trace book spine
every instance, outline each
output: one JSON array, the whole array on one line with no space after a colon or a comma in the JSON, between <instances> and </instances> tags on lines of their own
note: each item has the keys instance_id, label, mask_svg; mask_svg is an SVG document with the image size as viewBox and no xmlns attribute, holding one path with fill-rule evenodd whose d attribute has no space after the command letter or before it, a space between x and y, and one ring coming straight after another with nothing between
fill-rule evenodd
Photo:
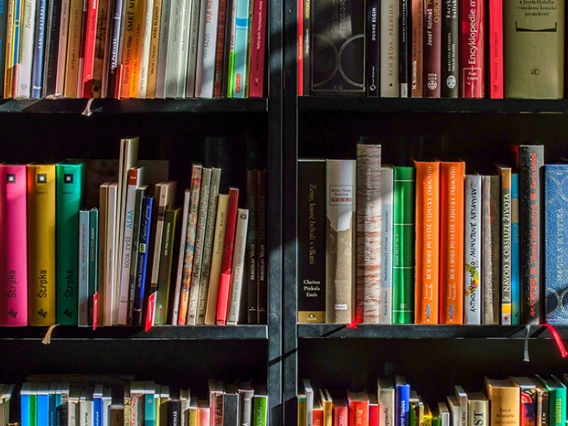
<instances>
[{"instance_id":1,"label":"book spine","mask_svg":"<svg viewBox=\"0 0 568 426\"><path fill-rule=\"evenodd\" d=\"M400 98L409 98L409 92L408 87L409 85L409 56L411 56L409 34L409 27L408 29L410 18L409 9L409 0L400 0L399 36L399 71L400 93Z\"/></svg>"},{"instance_id":2,"label":"book spine","mask_svg":"<svg viewBox=\"0 0 568 426\"><path fill-rule=\"evenodd\" d=\"M109 58L109 68L104 72L108 72L107 95L116 98L120 97L117 87L120 80L119 72L119 68L121 53L121 30L123 26L123 0L114 0L114 6L112 9L112 19L109 28L111 35L109 42L110 47Z\"/></svg>"},{"instance_id":3,"label":"book spine","mask_svg":"<svg viewBox=\"0 0 568 426\"><path fill-rule=\"evenodd\" d=\"M531 146L522 144L519 148L519 193L521 250L520 254L521 276L521 324L536 324L540 323L541 312L540 305L541 300L540 293L542 289L542 275L541 262L542 258L541 247L541 209L541 176L544 160L544 149L542 145Z\"/></svg>"},{"instance_id":4,"label":"book spine","mask_svg":"<svg viewBox=\"0 0 568 426\"><path fill-rule=\"evenodd\" d=\"M121 48L120 54L117 51L117 61L115 70L118 70L119 64L121 68L120 74L115 76L116 91L115 96L117 98L129 99L130 95L130 87L132 75L133 60L135 43L134 41L135 31L136 11L140 8L138 4L142 0L126 0L124 4L124 10L120 13L124 13L124 21L118 29L117 35L118 37L117 41ZM112 68L112 59L111 66Z\"/></svg>"},{"instance_id":5,"label":"book spine","mask_svg":"<svg viewBox=\"0 0 568 426\"><path fill-rule=\"evenodd\" d=\"M17 83L15 96L18 98L29 98L31 94L32 78L32 69L34 45L34 41L36 18L36 12L37 0L24 0L23 7L23 23L20 51L20 57L18 62Z\"/></svg>"},{"instance_id":6,"label":"book spine","mask_svg":"<svg viewBox=\"0 0 568 426\"><path fill-rule=\"evenodd\" d=\"M379 54L379 26L380 12L379 7L381 3L377 0L370 0L366 2L366 59L365 63L366 73L366 93L367 97L378 97L379 93L379 75L380 71Z\"/></svg>"},{"instance_id":7,"label":"book spine","mask_svg":"<svg viewBox=\"0 0 568 426\"><path fill-rule=\"evenodd\" d=\"M244 209L238 209L237 216L237 224L235 234L234 252L233 259L231 281L231 291L229 295L230 302L226 321L228 325L237 325L242 307L243 281L243 275L245 256L247 230L249 218L248 210Z\"/></svg>"},{"instance_id":8,"label":"book spine","mask_svg":"<svg viewBox=\"0 0 568 426\"><path fill-rule=\"evenodd\" d=\"M489 418L490 414L489 406L488 401L476 400L468 401L468 415L469 413L468 421L468 425L471 422L483 422L484 425L493 423L494 420ZM491 409L491 415L493 416L496 414ZM498 424L500 421L497 421Z\"/></svg>"},{"instance_id":9,"label":"book spine","mask_svg":"<svg viewBox=\"0 0 568 426\"><path fill-rule=\"evenodd\" d=\"M14 33L15 21L14 23L15 15L15 4L17 0L8 0L7 7L7 17L6 40L6 46L4 71L4 76L1 82L3 89L3 98L8 98L12 97L12 87L13 69L14 65L13 61L14 53Z\"/></svg>"},{"instance_id":10,"label":"book spine","mask_svg":"<svg viewBox=\"0 0 568 426\"><path fill-rule=\"evenodd\" d=\"M180 248L178 252L176 279L174 294L171 324L174 325L178 325L178 321L181 298L181 291L184 263L185 247L185 243L187 236L188 221L190 200L191 198L191 189L185 189L182 214L181 218L182 222L182 228L180 242L181 240Z\"/></svg>"},{"instance_id":11,"label":"book spine","mask_svg":"<svg viewBox=\"0 0 568 426\"><path fill-rule=\"evenodd\" d=\"M254 98L261 98L264 94L264 78L266 65L265 53L266 49L265 44L266 44L267 4L265 0L254 0L253 7L252 33L251 48L251 62L249 84L249 97Z\"/></svg>"},{"instance_id":12,"label":"book spine","mask_svg":"<svg viewBox=\"0 0 568 426\"><path fill-rule=\"evenodd\" d=\"M224 67L225 49L225 40L226 32L230 30L231 27L226 25L228 23L227 16L232 11L228 7L229 2L226 0L219 0L219 15L217 36L216 43L215 69L214 90L214 98L222 98L227 94L222 92L224 72L223 74ZM230 3L233 4L232 0Z\"/></svg>"},{"instance_id":13,"label":"book spine","mask_svg":"<svg viewBox=\"0 0 568 426\"><path fill-rule=\"evenodd\" d=\"M438 298L439 286L439 227L440 209L439 196L440 174L440 162L416 162L416 218L415 222L416 230L416 244L415 248L416 258L415 307L415 324L438 324L439 316L439 302Z\"/></svg>"},{"instance_id":14,"label":"book spine","mask_svg":"<svg viewBox=\"0 0 568 426\"><path fill-rule=\"evenodd\" d=\"M5 78L6 58L7 54L7 41L8 9L9 0L2 0L0 3L0 98L4 97L4 87L3 83Z\"/></svg>"},{"instance_id":15,"label":"book spine","mask_svg":"<svg viewBox=\"0 0 568 426\"><path fill-rule=\"evenodd\" d=\"M158 71L159 55L160 27L162 12L162 8L163 0L154 0L151 22L150 44L148 56L148 69L147 86L145 96L146 98L151 99L155 98L156 92L156 87Z\"/></svg>"},{"instance_id":16,"label":"book spine","mask_svg":"<svg viewBox=\"0 0 568 426\"><path fill-rule=\"evenodd\" d=\"M55 165L27 165L27 186L28 190L27 197L27 238L28 272L28 290L29 325L36 326L43 326L55 324L55 254L56 250L55 217L56 190L55 181Z\"/></svg>"},{"instance_id":17,"label":"book spine","mask_svg":"<svg viewBox=\"0 0 568 426\"><path fill-rule=\"evenodd\" d=\"M303 88L303 95L306 96L310 95L311 91L310 89L311 85L311 70L312 66L311 59L311 42L312 38L311 27L311 0L303 0L302 5L302 16L303 24L302 28L303 46L302 52L303 58L303 64L302 68L303 76L302 80Z\"/></svg>"},{"instance_id":18,"label":"book spine","mask_svg":"<svg viewBox=\"0 0 568 426\"><path fill-rule=\"evenodd\" d=\"M77 91L76 98L83 98L83 72L84 64L85 44L87 29L87 21L89 4L89 0L83 0L83 4L81 16L81 26L79 42L78 52L78 57L77 78L76 82L77 86L76 91Z\"/></svg>"},{"instance_id":19,"label":"book spine","mask_svg":"<svg viewBox=\"0 0 568 426\"><path fill-rule=\"evenodd\" d=\"M297 0L297 53L296 62L297 60L297 91L298 96L304 96L304 62L303 58L304 42L304 31L303 27L304 23L303 17L304 13L304 0ZM311 87L311 77L310 79L310 89ZM309 95L309 91L306 95Z\"/></svg>"},{"instance_id":20,"label":"book spine","mask_svg":"<svg viewBox=\"0 0 568 426\"><path fill-rule=\"evenodd\" d=\"M132 325L133 311L136 287L136 276L138 268L138 253L139 247L140 227L143 201L145 193L144 189L138 188L135 192L135 198L133 215L131 247L129 256L128 289L127 321L126 321L127 325ZM127 208L126 224L129 221ZM125 250L123 250L123 257L126 258L124 254ZM125 266L123 260L123 267Z\"/></svg>"},{"instance_id":21,"label":"book spine","mask_svg":"<svg viewBox=\"0 0 568 426\"><path fill-rule=\"evenodd\" d=\"M192 9L193 0L188 2L186 1L183 2L180 39L179 48L179 54L177 78L176 98L181 98L185 97L186 91L187 69L187 65L189 37L190 13Z\"/></svg>"},{"instance_id":22,"label":"book spine","mask_svg":"<svg viewBox=\"0 0 568 426\"><path fill-rule=\"evenodd\" d=\"M107 201L106 240L106 245L104 254L105 258L104 279L104 299L102 305L102 318L103 316L102 326L108 326L117 325L118 321L118 301L116 296L118 296L116 271L117 269L117 239L118 233L117 226L117 211L119 210L118 187L117 183L113 182L108 188Z\"/></svg>"},{"instance_id":23,"label":"book spine","mask_svg":"<svg viewBox=\"0 0 568 426\"><path fill-rule=\"evenodd\" d=\"M399 0L385 0L380 3L380 79L380 97L400 97L399 69L399 15Z\"/></svg>"},{"instance_id":24,"label":"book spine","mask_svg":"<svg viewBox=\"0 0 568 426\"><path fill-rule=\"evenodd\" d=\"M79 55L81 48L81 33L83 9L83 0L70 0L68 20L69 18L69 23L67 47L67 54L65 68L65 81L63 94L67 98L77 98L78 94L79 62Z\"/></svg>"},{"instance_id":25,"label":"book spine","mask_svg":"<svg viewBox=\"0 0 568 426\"><path fill-rule=\"evenodd\" d=\"M28 326L28 282L27 259L27 232L26 219L27 215L26 192L26 165L12 166L0 166L0 244L2 244L3 261L0 265L0 272L3 277L0 296L0 326Z\"/></svg>"},{"instance_id":26,"label":"book spine","mask_svg":"<svg viewBox=\"0 0 568 426\"><path fill-rule=\"evenodd\" d=\"M247 63L246 59L247 53L248 36L249 28L249 0L235 0L237 4L235 20L235 63L234 72L232 75L233 80L232 89L232 98L245 98L245 84L247 73ZM306 55L307 49L305 49L304 54Z\"/></svg>"},{"instance_id":27,"label":"book spine","mask_svg":"<svg viewBox=\"0 0 568 426\"><path fill-rule=\"evenodd\" d=\"M355 318L357 323L379 324L380 316L380 288L381 266L380 260L381 228L381 145L375 144L366 144L358 143L357 148L357 158L356 233L356 313Z\"/></svg>"},{"instance_id":28,"label":"book spine","mask_svg":"<svg viewBox=\"0 0 568 426\"><path fill-rule=\"evenodd\" d=\"M177 94L177 87L179 67L179 50L181 42L181 32L183 13L183 6L180 2L180 0L171 0L169 27L167 65L165 71L165 98L175 98Z\"/></svg>"},{"instance_id":29,"label":"book spine","mask_svg":"<svg viewBox=\"0 0 568 426\"><path fill-rule=\"evenodd\" d=\"M535 425L535 421L537 397L537 390L533 387L529 387L522 385L519 386L520 400L520 426L524 426Z\"/></svg>"},{"instance_id":30,"label":"book spine","mask_svg":"<svg viewBox=\"0 0 568 426\"><path fill-rule=\"evenodd\" d=\"M485 17L484 8L484 1L480 0L460 0L459 8L460 12L460 24L461 32L459 38L460 54L459 63L460 75L459 77L460 97L467 98L484 98L485 94L484 43L484 21Z\"/></svg>"},{"instance_id":31,"label":"book spine","mask_svg":"<svg viewBox=\"0 0 568 426\"><path fill-rule=\"evenodd\" d=\"M255 393L253 400L253 424L256 426L268 426L268 395L260 395Z\"/></svg>"},{"instance_id":32,"label":"book spine","mask_svg":"<svg viewBox=\"0 0 568 426\"><path fill-rule=\"evenodd\" d=\"M424 18L424 0L411 0L411 11L412 33L411 46L412 50L411 59L411 96L414 98L423 98L423 42L424 30L423 26Z\"/></svg>"},{"instance_id":33,"label":"book spine","mask_svg":"<svg viewBox=\"0 0 568 426\"><path fill-rule=\"evenodd\" d=\"M140 234L138 254L138 266L136 276L136 287L133 311L133 325L141 325L142 323L143 314L142 310L144 305L145 289L146 285L148 262L149 252L150 234L153 206L153 197L146 196L148 197L144 197L142 208L142 215L140 227Z\"/></svg>"},{"instance_id":34,"label":"book spine","mask_svg":"<svg viewBox=\"0 0 568 426\"><path fill-rule=\"evenodd\" d=\"M110 34L110 25L112 18L110 11L112 0L98 0L98 7L95 40L93 66L93 74L91 96L94 98L104 98L107 96L108 70Z\"/></svg>"},{"instance_id":35,"label":"book spine","mask_svg":"<svg viewBox=\"0 0 568 426\"><path fill-rule=\"evenodd\" d=\"M38 0L35 21L35 30L34 49L32 69L31 88L31 98L38 99L42 97L43 86L44 48L46 28L46 16L47 0Z\"/></svg>"},{"instance_id":36,"label":"book spine","mask_svg":"<svg viewBox=\"0 0 568 426\"><path fill-rule=\"evenodd\" d=\"M414 254L415 176L414 167L394 167L393 214L393 300L392 305L393 315L392 320L393 324L405 324L412 323L414 319L413 311L414 307Z\"/></svg>"},{"instance_id":37,"label":"book spine","mask_svg":"<svg viewBox=\"0 0 568 426\"><path fill-rule=\"evenodd\" d=\"M166 70L169 57L168 53L169 51L169 26L171 11L172 0L162 0L162 10L160 19L157 66L156 75L155 98L164 99L166 96Z\"/></svg>"},{"instance_id":38,"label":"book spine","mask_svg":"<svg viewBox=\"0 0 568 426\"><path fill-rule=\"evenodd\" d=\"M235 22L234 17L236 13L236 2L233 0L228 0L225 21L225 32L224 47L223 78L221 90L222 97L230 98L232 95L232 80L231 76L234 68L235 28Z\"/></svg>"},{"instance_id":39,"label":"book spine","mask_svg":"<svg viewBox=\"0 0 568 426\"><path fill-rule=\"evenodd\" d=\"M196 97L213 98L214 75L215 69L215 49L216 47L214 43L205 44L202 40L216 40L218 24L218 18L219 0L206 0L201 3L202 15L202 19L200 23L200 42L198 52L196 71ZM205 16L211 16L211 19L204 19Z\"/></svg>"},{"instance_id":40,"label":"book spine","mask_svg":"<svg viewBox=\"0 0 568 426\"><path fill-rule=\"evenodd\" d=\"M142 99L146 98L149 77L150 55L150 50L153 40L154 13L154 0L146 0L144 6L144 10L142 24L140 46L140 57L138 83L137 94L137 98Z\"/></svg>"},{"instance_id":41,"label":"book spine","mask_svg":"<svg viewBox=\"0 0 568 426\"><path fill-rule=\"evenodd\" d=\"M481 285L483 302L482 309L482 324L499 324L499 314L500 262L500 225L500 204L499 200L500 188L499 176L482 176L482 246L481 250L482 256L482 270Z\"/></svg>"},{"instance_id":42,"label":"book spine","mask_svg":"<svg viewBox=\"0 0 568 426\"><path fill-rule=\"evenodd\" d=\"M480 282L482 266L481 261L481 237L482 233L481 204L481 176L477 175L467 175L465 182L465 239L464 243L465 259L464 258L465 269L464 274L465 316L464 320L465 324L481 324L481 282Z\"/></svg>"},{"instance_id":43,"label":"book spine","mask_svg":"<svg viewBox=\"0 0 568 426\"><path fill-rule=\"evenodd\" d=\"M513 173L511 183L511 288L512 310L512 325L520 325L520 299L521 295L520 284L520 240L519 217L519 177L518 173Z\"/></svg>"},{"instance_id":44,"label":"book spine","mask_svg":"<svg viewBox=\"0 0 568 426\"><path fill-rule=\"evenodd\" d=\"M14 14L13 41L13 51L12 76L10 96L14 96L17 89L17 70L21 55L21 42L22 32L23 10L24 0L15 0L14 9L15 9Z\"/></svg>"},{"instance_id":45,"label":"book spine","mask_svg":"<svg viewBox=\"0 0 568 426\"><path fill-rule=\"evenodd\" d=\"M303 160L298 163L298 313L297 319L299 323L325 323L325 251L326 247L324 235L326 222L325 208L326 174L326 164L324 160ZM256 319L256 311L253 319ZM254 295L256 302L256 291Z\"/></svg>"},{"instance_id":46,"label":"book spine","mask_svg":"<svg viewBox=\"0 0 568 426\"><path fill-rule=\"evenodd\" d=\"M504 2L501 0L489 0L487 4L488 8L488 63L489 82L488 80L489 96L492 99L503 99L504 95L504 37L504 19L503 10Z\"/></svg>"},{"instance_id":47,"label":"book spine","mask_svg":"<svg viewBox=\"0 0 568 426\"><path fill-rule=\"evenodd\" d=\"M62 0L52 0L47 3L47 17L45 39L45 56L42 97L46 97L55 94L56 87L58 52L62 3Z\"/></svg>"},{"instance_id":48,"label":"book spine","mask_svg":"<svg viewBox=\"0 0 568 426\"><path fill-rule=\"evenodd\" d=\"M165 214L163 243L160 262L160 271L158 283L158 288L156 300L156 308L154 324L158 325L162 325L166 324L169 305L169 299L171 280L171 274L173 254L177 232L176 229L180 209L168 209Z\"/></svg>"},{"instance_id":49,"label":"book spine","mask_svg":"<svg viewBox=\"0 0 568 426\"><path fill-rule=\"evenodd\" d=\"M393 247L393 213L394 191L394 176L392 168L381 168L381 209L381 258L380 301L381 303L379 324L392 324L392 281Z\"/></svg>"},{"instance_id":50,"label":"book spine","mask_svg":"<svg viewBox=\"0 0 568 426\"><path fill-rule=\"evenodd\" d=\"M439 2L435 7L434 0L425 0L424 11L424 60L423 77L424 97L431 98L437 98L441 97L442 59L442 31L441 10Z\"/></svg>"},{"instance_id":51,"label":"book spine","mask_svg":"<svg viewBox=\"0 0 568 426\"><path fill-rule=\"evenodd\" d=\"M123 85L121 91L121 98L124 94L124 98L137 98L139 91L139 78L141 66L141 61L143 30L145 16L146 6L149 2L145 0L135 0L134 19L132 23L128 22L128 15L125 23L127 27L132 24L133 28L132 44L128 82L123 81ZM129 72L125 70L126 75Z\"/></svg>"},{"instance_id":52,"label":"book spine","mask_svg":"<svg viewBox=\"0 0 568 426\"><path fill-rule=\"evenodd\" d=\"M87 17L84 42L84 54L82 76L82 97L87 98L92 97L93 81L95 54L95 45L97 38L97 22L98 16L99 0L87 0Z\"/></svg>"},{"instance_id":53,"label":"book spine","mask_svg":"<svg viewBox=\"0 0 568 426\"><path fill-rule=\"evenodd\" d=\"M95 209L91 209L89 217L89 289L88 312L88 326L95 326L98 312L96 312L94 304L95 300L98 296L98 249L99 227L99 211Z\"/></svg>"},{"instance_id":54,"label":"book spine","mask_svg":"<svg viewBox=\"0 0 568 426\"><path fill-rule=\"evenodd\" d=\"M349 408L349 425L358 426L368 426L369 410L369 404L368 400L364 401L350 401ZM323 413L320 409L319 411L323 416ZM317 426L314 422L312 426ZM321 426L321 420L319 425ZM315 415L315 409L314 412Z\"/></svg>"},{"instance_id":55,"label":"book spine","mask_svg":"<svg viewBox=\"0 0 568 426\"><path fill-rule=\"evenodd\" d=\"M465 162L441 162L441 168L440 203L441 207L440 236L440 324L463 324L464 298L464 193Z\"/></svg>"},{"instance_id":56,"label":"book spine","mask_svg":"<svg viewBox=\"0 0 568 426\"><path fill-rule=\"evenodd\" d=\"M59 32L58 53L57 52L56 80L55 91L54 95L64 95L66 73L67 53L69 29L71 0L61 0L61 8Z\"/></svg>"},{"instance_id":57,"label":"book spine","mask_svg":"<svg viewBox=\"0 0 568 426\"><path fill-rule=\"evenodd\" d=\"M410 405L409 399L410 397L410 385L406 384L404 385L400 385L396 384L396 403L395 426L409 426L409 419L410 415L409 411Z\"/></svg>"},{"instance_id":58,"label":"book spine","mask_svg":"<svg viewBox=\"0 0 568 426\"><path fill-rule=\"evenodd\" d=\"M258 282L258 266L257 262L258 240L258 225L257 221L258 211L258 169L247 170L246 203L246 207L249 212L249 221L246 246L246 263L245 267L247 296L247 320L248 324L255 324L257 321L257 304ZM301 312L301 302L298 298L298 308ZM299 230L299 245L300 243L302 234ZM325 176L325 168L322 167L323 176ZM301 167L299 163L298 170L299 175ZM321 311L325 311L325 302L323 302L324 307ZM325 184L321 186L320 190L324 189ZM300 269L304 264L299 264ZM299 313L298 321L301 322ZM297 249L300 250L300 244Z\"/></svg>"},{"instance_id":59,"label":"book spine","mask_svg":"<svg viewBox=\"0 0 568 426\"><path fill-rule=\"evenodd\" d=\"M458 41L459 33L459 21L458 0L444 0L443 5L442 30L442 74L441 79L442 87L441 96L445 98L457 98L459 95L459 69L458 64L459 56L459 45Z\"/></svg>"},{"instance_id":60,"label":"book spine","mask_svg":"<svg viewBox=\"0 0 568 426\"><path fill-rule=\"evenodd\" d=\"M190 27L188 59L188 67L186 87L186 97L196 97L196 69L198 57L199 44L200 40L199 38L200 32L201 6L200 1L193 1L190 19L191 19ZM219 5L221 14L221 0Z\"/></svg>"},{"instance_id":61,"label":"book spine","mask_svg":"<svg viewBox=\"0 0 568 426\"><path fill-rule=\"evenodd\" d=\"M512 325L511 315L512 311L511 293L511 246L512 242L511 233L511 168L500 167L501 183L501 325Z\"/></svg>"},{"instance_id":62,"label":"book spine","mask_svg":"<svg viewBox=\"0 0 568 426\"><path fill-rule=\"evenodd\" d=\"M89 276L88 273L89 267L88 263L89 215L89 210L81 210L79 213L79 242L78 246L79 250L78 257L79 261L78 268L78 276L79 280L78 289L78 326L83 327L88 326L88 280Z\"/></svg>"},{"instance_id":63,"label":"book spine","mask_svg":"<svg viewBox=\"0 0 568 426\"><path fill-rule=\"evenodd\" d=\"M257 324L267 324L267 285L267 261L268 257L267 250L267 190L266 186L267 174L266 170L259 170L258 175L258 194L257 215L258 249L257 253L258 257L258 280L257 303Z\"/></svg>"}]
</instances>

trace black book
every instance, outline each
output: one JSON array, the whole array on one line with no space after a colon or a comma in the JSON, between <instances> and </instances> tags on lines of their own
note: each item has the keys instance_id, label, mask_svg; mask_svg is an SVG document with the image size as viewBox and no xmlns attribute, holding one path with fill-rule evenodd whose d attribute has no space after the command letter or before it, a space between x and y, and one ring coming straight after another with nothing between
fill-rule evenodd
<instances>
[{"instance_id":1,"label":"black book","mask_svg":"<svg viewBox=\"0 0 568 426\"><path fill-rule=\"evenodd\" d=\"M267 231L267 170L258 170L258 186L257 223L258 240L257 253L258 280L257 303L257 324L267 324L267 298L268 294L267 289L267 239L266 235Z\"/></svg>"},{"instance_id":2,"label":"black book","mask_svg":"<svg viewBox=\"0 0 568 426\"><path fill-rule=\"evenodd\" d=\"M366 91L367 97L379 97L379 77L380 73L379 52L380 45L379 40L380 30L379 26L380 20L380 15L379 0L367 0L366 5L366 17L367 21L366 30L366 42L365 51L366 60L365 64L366 76Z\"/></svg>"},{"instance_id":3,"label":"black book","mask_svg":"<svg viewBox=\"0 0 568 426\"><path fill-rule=\"evenodd\" d=\"M245 268L247 287L247 322L250 324L256 324L258 319L257 314L258 301L257 299L258 287L257 242L258 234L257 229L258 225L257 221L258 187L258 169L247 170L246 203L246 207L249 211L249 216L247 236L245 262Z\"/></svg>"},{"instance_id":4,"label":"black book","mask_svg":"<svg viewBox=\"0 0 568 426\"><path fill-rule=\"evenodd\" d=\"M312 67L311 60L311 40L312 36L311 29L311 0L303 0L302 4L303 10L302 9L303 23L303 95L306 96L310 95L311 89L311 71Z\"/></svg>"},{"instance_id":5,"label":"black book","mask_svg":"<svg viewBox=\"0 0 568 426\"><path fill-rule=\"evenodd\" d=\"M409 97L409 81L410 75L409 71L410 69L409 65L410 61L410 48L411 44L409 40L410 31L409 30L409 18L410 16L408 7L409 5L409 0L400 0L399 34L399 74L400 96L401 98L405 98Z\"/></svg>"},{"instance_id":6,"label":"black book","mask_svg":"<svg viewBox=\"0 0 568 426\"><path fill-rule=\"evenodd\" d=\"M165 421L165 419L160 421L160 424L168 424L170 426L181 426L181 406L179 397L179 393L173 392L168 403L169 405L169 409L167 423Z\"/></svg>"},{"instance_id":7,"label":"black book","mask_svg":"<svg viewBox=\"0 0 568 426\"><path fill-rule=\"evenodd\" d=\"M45 35L45 39L43 79L43 85L42 96L46 97L50 95L54 95L56 90L57 75L58 55L60 32L60 25L62 5L62 0L49 0L47 8L47 21Z\"/></svg>"},{"instance_id":8,"label":"black book","mask_svg":"<svg viewBox=\"0 0 568 426\"><path fill-rule=\"evenodd\" d=\"M444 0L443 5L442 32L442 77L441 81L442 85L442 97L449 98L457 98L459 91L459 67L458 69L459 54L458 47L459 27L458 0Z\"/></svg>"},{"instance_id":9,"label":"black book","mask_svg":"<svg viewBox=\"0 0 568 426\"><path fill-rule=\"evenodd\" d=\"M239 395L235 384L225 384L225 393L223 401L223 426L241 426L240 420L240 416Z\"/></svg>"}]
</instances>

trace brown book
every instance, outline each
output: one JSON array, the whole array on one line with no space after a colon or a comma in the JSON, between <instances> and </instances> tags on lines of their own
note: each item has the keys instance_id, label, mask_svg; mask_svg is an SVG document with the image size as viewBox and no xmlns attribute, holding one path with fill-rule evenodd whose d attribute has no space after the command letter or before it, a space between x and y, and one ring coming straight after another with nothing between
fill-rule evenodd
<instances>
[{"instance_id":1,"label":"brown book","mask_svg":"<svg viewBox=\"0 0 568 426\"><path fill-rule=\"evenodd\" d=\"M500 180L499 176L494 175L490 176L482 176L482 245L481 249L482 257L481 283L483 299L482 304L482 324L499 324L500 304L499 294L500 284L500 211L501 207L500 198Z\"/></svg>"},{"instance_id":2,"label":"brown book","mask_svg":"<svg viewBox=\"0 0 568 426\"><path fill-rule=\"evenodd\" d=\"M65 75L64 96L67 98L77 98L78 94L79 62L79 56L81 48L81 32L83 12L83 0L70 0L68 40L67 47L67 55L65 71Z\"/></svg>"},{"instance_id":3,"label":"brown book","mask_svg":"<svg viewBox=\"0 0 568 426\"><path fill-rule=\"evenodd\" d=\"M411 47L412 51L411 56L411 98L423 98L423 39L424 31L423 27L424 19L424 15L423 11L424 7L424 0L412 0L411 7L412 36L411 41Z\"/></svg>"},{"instance_id":4,"label":"brown book","mask_svg":"<svg viewBox=\"0 0 568 426\"><path fill-rule=\"evenodd\" d=\"M227 0L219 0L218 27L216 45L215 67L214 82L214 98L226 97L227 93L222 93L224 68L225 48L229 49L229 46L225 46L225 32L231 28L226 28L227 6Z\"/></svg>"},{"instance_id":5,"label":"brown book","mask_svg":"<svg viewBox=\"0 0 568 426\"><path fill-rule=\"evenodd\" d=\"M486 391L491 405L490 422L491 426L518 426L520 423L520 395L518 386L508 379L500 380L494 379L490 379L486 377L485 380Z\"/></svg>"},{"instance_id":6,"label":"brown book","mask_svg":"<svg viewBox=\"0 0 568 426\"><path fill-rule=\"evenodd\" d=\"M435 98L441 97L442 51L442 39L441 8L439 3L434 7L435 0L425 0L424 13L424 37L423 44L424 48L423 55L423 87L424 97Z\"/></svg>"}]
</instances>

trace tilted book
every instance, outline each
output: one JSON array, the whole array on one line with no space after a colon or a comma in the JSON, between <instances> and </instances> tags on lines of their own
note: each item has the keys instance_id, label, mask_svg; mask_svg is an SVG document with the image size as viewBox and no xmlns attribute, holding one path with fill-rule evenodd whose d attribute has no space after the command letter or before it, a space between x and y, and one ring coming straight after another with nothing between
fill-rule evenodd
<instances>
[{"instance_id":1,"label":"tilted book","mask_svg":"<svg viewBox=\"0 0 568 426\"><path fill-rule=\"evenodd\" d=\"M483 175L482 180L482 246L481 250L482 256L481 264L482 264L481 276L483 304L482 305L482 324L499 324L500 306L499 292L500 286L500 210L500 178L496 175Z\"/></svg>"},{"instance_id":2,"label":"tilted book","mask_svg":"<svg viewBox=\"0 0 568 426\"><path fill-rule=\"evenodd\" d=\"M392 286L393 242L393 199L394 175L392 166L383 166L381 170L381 265L380 292L380 324L392 324Z\"/></svg>"},{"instance_id":3,"label":"tilted book","mask_svg":"<svg viewBox=\"0 0 568 426\"><path fill-rule=\"evenodd\" d=\"M512 252L511 249L512 242L511 227L512 212L511 207L511 180L512 170L509 166L497 165L497 171L501 178L501 195L500 199L501 203L501 325L511 325L512 321L511 314L512 314L511 269L512 264L511 259Z\"/></svg>"},{"instance_id":4,"label":"tilted book","mask_svg":"<svg viewBox=\"0 0 568 426\"><path fill-rule=\"evenodd\" d=\"M481 274L482 267L481 258L482 215L481 217L482 205L481 197L482 193L482 179L480 175L467 175L465 181L465 197L464 208L465 216L464 261L464 324L481 324L482 297Z\"/></svg>"}]
</instances>

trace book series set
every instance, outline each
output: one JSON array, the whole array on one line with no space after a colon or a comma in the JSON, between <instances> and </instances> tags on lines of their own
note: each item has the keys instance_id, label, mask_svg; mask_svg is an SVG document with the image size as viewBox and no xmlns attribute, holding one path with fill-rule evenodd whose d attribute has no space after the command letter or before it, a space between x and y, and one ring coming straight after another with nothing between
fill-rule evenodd
<instances>
[{"instance_id":1,"label":"book series set","mask_svg":"<svg viewBox=\"0 0 568 426\"><path fill-rule=\"evenodd\" d=\"M267 5L265 0L35 0L3 0L0 10L0 94L5 98L43 98L47 97L84 98L232 98L263 97L265 82L266 17Z\"/></svg>"},{"instance_id":2,"label":"book series set","mask_svg":"<svg viewBox=\"0 0 568 426\"><path fill-rule=\"evenodd\" d=\"M298 323L427 324L497 324L508 325L548 323L558 325L567 324L568 315L563 267L568 234L564 225L568 203L565 196L568 173L568 164L544 164L544 149L542 145L516 145L511 148L515 158L509 165L497 164L492 175L467 174L464 161L415 161L412 167L381 165L381 146L364 137L357 145L357 160L300 159L298 165Z\"/></svg>"},{"instance_id":3,"label":"book series set","mask_svg":"<svg viewBox=\"0 0 568 426\"><path fill-rule=\"evenodd\" d=\"M564 374L563 381L553 375L549 379L538 375L533 378L525 377L510 377L506 379L492 379L484 377L484 391L466 392L461 385L454 385L454 394L447 396L445 401L428 404L408 382L405 376L397 375L392 378L381 377L377 379L377 387L371 391L351 392L336 392L325 389L316 390L307 379L302 380L298 397L298 426L384 426L388 425L429 426L468 426L497 425L519 426L526 425L542 426L547 425L564 425L566 421L566 387L568 376Z\"/></svg>"},{"instance_id":4,"label":"book series set","mask_svg":"<svg viewBox=\"0 0 568 426\"><path fill-rule=\"evenodd\" d=\"M0 261L0 326L18 326L75 325L89 327L123 325L145 326L146 330L155 325L236 325L240 323L266 323L266 170L247 170L246 198L239 209L239 188L224 186L221 168L192 164L190 188L185 190L182 208L176 205L177 182L168 180L168 161L138 159L139 138L121 139L119 161L107 160L68 161L55 164L0 165L0 240L2 257Z\"/></svg>"},{"instance_id":5,"label":"book series set","mask_svg":"<svg viewBox=\"0 0 568 426\"><path fill-rule=\"evenodd\" d=\"M564 98L565 1L461 0L346 0L342 2L327 0L298 0L297 33L298 95L343 95L397 98L510 98L555 99Z\"/></svg>"}]
</instances>

